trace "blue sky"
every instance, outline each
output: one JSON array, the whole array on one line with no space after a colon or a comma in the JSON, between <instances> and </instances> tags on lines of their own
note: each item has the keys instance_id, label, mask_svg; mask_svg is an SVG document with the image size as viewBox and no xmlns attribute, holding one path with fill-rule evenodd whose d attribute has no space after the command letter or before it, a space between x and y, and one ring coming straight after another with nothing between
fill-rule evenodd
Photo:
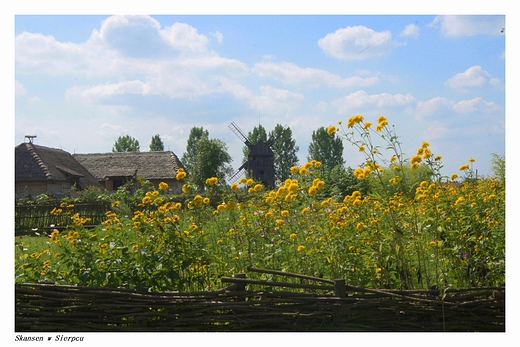
<instances>
[{"instance_id":1,"label":"blue sky","mask_svg":"<svg viewBox=\"0 0 520 347\"><path fill-rule=\"evenodd\" d=\"M396 128L408 156L412 156L423 141L428 141L434 154L443 155L444 175L450 175L471 158L477 159L473 166L480 174L491 175L490 162L492 153L505 154L505 34L505 15L465 16L405 15L182 15L135 16L65 15L16 15L14 21L15 104L14 145L24 142L24 135L36 135L35 144L63 149L71 153L109 152L118 136L129 135L140 141L141 151L147 151L152 136L159 134L166 148L180 156L186 151L186 141L192 126L201 126L208 130L211 138L218 138L226 143L237 168L241 163L243 144L227 126L233 121L246 133L260 123L270 132L276 124L289 125L299 148L300 165L305 162L312 132L322 126L334 125L360 113L369 121L375 121L379 115L385 115ZM354 147L345 141L346 166L357 167L364 160Z\"/></svg>"}]
</instances>

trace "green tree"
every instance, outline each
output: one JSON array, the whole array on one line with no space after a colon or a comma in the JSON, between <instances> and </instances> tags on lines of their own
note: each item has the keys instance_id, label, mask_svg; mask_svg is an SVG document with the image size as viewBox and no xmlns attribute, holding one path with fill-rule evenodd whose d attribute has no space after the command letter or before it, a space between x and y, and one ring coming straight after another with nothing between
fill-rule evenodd
<instances>
[{"instance_id":1,"label":"green tree","mask_svg":"<svg viewBox=\"0 0 520 347\"><path fill-rule=\"evenodd\" d=\"M160 138L161 137L157 134L158 135L153 136L149 147L150 151L164 151L164 144Z\"/></svg>"},{"instance_id":2,"label":"green tree","mask_svg":"<svg viewBox=\"0 0 520 347\"><path fill-rule=\"evenodd\" d=\"M209 134L208 130L204 130L203 127L192 127L187 141L186 152L182 156L181 160L186 169L188 173L192 173L197 157L197 142L204 136L209 138Z\"/></svg>"},{"instance_id":3,"label":"green tree","mask_svg":"<svg viewBox=\"0 0 520 347\"><path fill-rule=\"evenodd\" d=\"M292 130L289 128L285 129L281 124L277 124L274 129L274 130L269 133L269 139L275 139L271 147L274 153L274 162L276 178L282 180L282 181L291 176L290 168L298 164L297 152L299 151L299 146L296 146L296 142L292 137Z\"/></svg>"},{"instance_id":4,"label":"green tree","mask_svg":"<svg viewBox=\"0 0 520 347\"><path fill-rule=\"evenodd\" d=\"M190 181L197 190L203 190L207 178L216 177L218 178L220 184L225 184L225 180L233 171L230 164L232 159L227 150L226 144L222 141L218 139L210 139L204 135L196 142L196 155L195 159L191 164Z\"/></svg>"},{"instance_id":5,"label":"green tree","mask_svg":"<svg viewBox=\"0 0 520 347\"><path fill-rule=\"evenodd\" d=\"M505 183L505 175L506 171L505 166L505 155L501 155L496 153L492 153L492 158L491 162L492 166L492 170L494 174L494 176L498 178L504 185Z\"/></svg>"},{"instance_id":6,"label":"green tree","mask_svg":"<svg viewBox=\"0 0 520 347\"><path fill-rule=\"evenodd\" d=\"M128 135L124 135L126 136L119 136L114 145L112 149L112 152L139 152L140 150L139 141L134 138Z\"/></svg>"},{"instance_id":7,"label":"green tree","mask_svg":"<svg viewBox=\"0 0 520 347\"><path fill-rule=\"evenodd\" d=\"M322 162L322 167L331 169L338 165L343 165L345 162L343 158L343 142L336 134L328 135L326 127L321 127L314 131L313 130L312 141L309 146L307 160L316 160Z\"/></svg>"}]
</instances>

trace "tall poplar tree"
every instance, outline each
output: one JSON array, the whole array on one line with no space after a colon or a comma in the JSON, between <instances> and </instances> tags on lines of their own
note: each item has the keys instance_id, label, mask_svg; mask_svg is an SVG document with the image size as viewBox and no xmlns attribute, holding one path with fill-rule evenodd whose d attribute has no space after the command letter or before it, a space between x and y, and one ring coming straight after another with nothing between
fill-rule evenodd
<instances>
[{"instance_id":1,"label":"tall poplar tree","mask_svg":"<svg viewBox=\"0 0 520 347\"><path fill-rule=\"evenodd\" d=\"M154 136L153 136L149 147L150 151L164 151L164 145L158 134Z\"/></svg>"},{"instance_id":2,"label":"tall poplar tree","mask_svg":"<svg viewBox=\"0 0 520 347\"><path fill-rule=\"evenodd\" d=\"M182 156L181 160L187 171L189 173L193 172L193 167L197 157L197 143L200 139L200 138L204 136L209 137L209 132L201 127L195 127L195 126L191 128L189 136L187 141L186 152Z\"/></svg>"},{"instance_id":3,"label":"tall poplar tree","mask_svg":"<svg viewBox=\"0 0 520 347\"><path fill-rule=\"evenodd\" d=\"M289 128L285 129L281 124L277 124L274 129L274 130L269 133L269 138L276 139L273 143L271 147L274 153L275 175L277 179L284 180L290 176L290 168L298 164L297 152L299 151L299 146L296 146L296 142L292 137L292 130Z\"/></svg>"},{"instance_id":4,"label":"tall poplar tree","mask_svg":"<svg viewBox=\"0 0 520 347\"><path fill-rule=\"evenodd\" d=\"M344 150L343 142L336 134L328 135L326 127L321 127L314 131L313 130L312 141L309 146L307 159L310 161L313 160L321 161L323 167L326 168L331 169L338 165L342 165L346 162L343 158L343 148Z\"/></svg>"}]
</instances>

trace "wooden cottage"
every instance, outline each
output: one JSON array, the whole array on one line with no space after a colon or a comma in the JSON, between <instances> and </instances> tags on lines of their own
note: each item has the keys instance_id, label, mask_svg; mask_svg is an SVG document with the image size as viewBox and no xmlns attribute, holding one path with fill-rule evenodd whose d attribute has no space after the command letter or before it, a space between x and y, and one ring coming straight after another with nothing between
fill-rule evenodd
<instances>
[{"instance_id":1,"label":"wooden cottage","mask_svg":"<svg viewBox=\"0 0 520 347\"><path fill-rule=\"evenodd\" d=\"M129 181L142 177L153 183L157 189L160 182L166 182L169 186L169 191L173 193L181 193L182 183L175 178L179 168L184 168L178 157L172 151L152 151L150 152L118 152L87 154L74 154L73 157L93 174L99 183L108 191L112 191Z\"/></svg>"},{"instance_id":2,"label":"wooden cottage","mask_svg":"<svg viewBox=\"0 0 520 347\"><path fill-rule=\"evenodd\" d=\"M15 197L20 198L35 197L41 194L49 194L59 197L70 195L73 189L82 190L90 186L102 188L95 177L84 167L69 153L60 149L50 148L29 143L23 143L15 147Z\"/></svg>"}]
</instances>

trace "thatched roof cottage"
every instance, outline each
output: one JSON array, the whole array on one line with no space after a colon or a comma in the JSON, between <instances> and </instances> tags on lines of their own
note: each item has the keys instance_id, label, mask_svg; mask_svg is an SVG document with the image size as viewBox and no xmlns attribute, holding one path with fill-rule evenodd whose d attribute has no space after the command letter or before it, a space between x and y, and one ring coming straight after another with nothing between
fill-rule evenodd
<instances>
[{"instance_id":1,"label":"thatched roof cottage","mask_svg":"<svg viewBox=\"0 0 520 347\"><path fill-rule=\"evenodd\" d=\"M73 186L79 190L92 186L102 188L97 179L69 153L60 149L50 148L29 143L23 143L15 147L15 198L36 197L37 195L49 193L58 196L64 196L70 194Z\"/></svg>"},{"instance_id":2,"label":"thatched roof cottage","mask_svg":"<svg viewBox=\"0 0 520 347\"><path fill-rule=\"evenodd\" d=\"M170 192L176 193L181 192L182 184L175 178L179 168L184 168L178 157L172 151L153 151L149 152L118 152L87 154L74 154L73 157L93 174L102 186L109 191L115 190L126 182L139 176L144 178L151 182L157 189L160 182L168 183Z\"/></svg>"}]
</instances>

